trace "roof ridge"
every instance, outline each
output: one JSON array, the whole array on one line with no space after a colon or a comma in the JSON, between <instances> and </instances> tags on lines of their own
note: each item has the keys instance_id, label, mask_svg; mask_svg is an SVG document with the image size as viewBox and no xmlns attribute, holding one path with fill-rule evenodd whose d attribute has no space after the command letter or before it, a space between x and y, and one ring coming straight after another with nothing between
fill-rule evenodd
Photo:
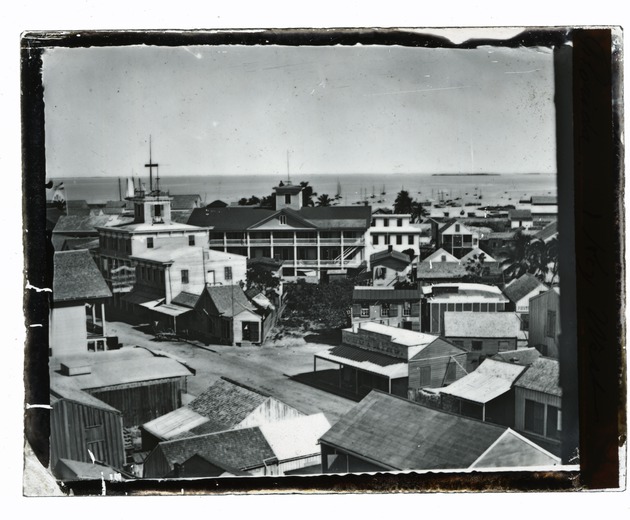
<instances>
[{"instance_id":1,"label":"roof ridge","mask_svg":"<svg viewBox=\"0 0 630 520\"><path fill-rule=\"evenodd\" d=\"M268 398L272 397L271 395L254 388L245 384L239 382L230 378L225 376L222 376L219 378L227 382L236 386L238 386L247 390L258 394L264 397Z\"/></svg>"}]
</instances>

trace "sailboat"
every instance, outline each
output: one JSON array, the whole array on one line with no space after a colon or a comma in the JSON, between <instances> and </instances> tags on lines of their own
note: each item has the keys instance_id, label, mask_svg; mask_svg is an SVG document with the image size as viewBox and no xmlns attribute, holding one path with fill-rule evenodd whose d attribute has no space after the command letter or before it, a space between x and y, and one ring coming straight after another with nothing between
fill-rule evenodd
<instances>
[{"instance_id":1,"label":"sailboat","mask_svg":"<svg viewBox=\"0 0 630 520\"><path fill-rule=\"evenodd\" d=\"M385 185L383 184L382 190L381 193L382 196L386 195Z\"/></svg>"},{"instance_id":2,"label":"sailboat","mask_svg":"<svg viewBox=\"0 0 630 520\"><path fill-rule=\"evenodd\" d=\"M369 197L373 199L376 197L375 194L375 190L373 185L372 190L372 195Z\"/></svg>"},{"instance_id":3,"label":"sailboat","mask_svg":"<svg viewBox=\"0 0 630 520\"><path fill-rule=\"evenodd\" d=\"M336 200L338 200L342 198L341 189L341 185L338 179L337 184L337 191L335 197Z\"/></svg>"}]
</instances>

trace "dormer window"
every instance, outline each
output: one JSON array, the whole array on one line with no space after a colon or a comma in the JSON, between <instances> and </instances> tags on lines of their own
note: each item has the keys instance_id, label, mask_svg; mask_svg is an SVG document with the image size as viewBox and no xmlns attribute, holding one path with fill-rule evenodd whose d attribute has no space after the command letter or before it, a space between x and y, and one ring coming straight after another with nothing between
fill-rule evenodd
<instances>
[{"instance_id":1,"label":"dormer window","mask_svg":"<svg viewBox=\"0 0 630 520\"><path fill-rule=\"evenodd\" d=\"M287 223L286 219L286 215L280 215L279 218L279 223L282 225L286 225Z\"/></svg>"}]
</instances>

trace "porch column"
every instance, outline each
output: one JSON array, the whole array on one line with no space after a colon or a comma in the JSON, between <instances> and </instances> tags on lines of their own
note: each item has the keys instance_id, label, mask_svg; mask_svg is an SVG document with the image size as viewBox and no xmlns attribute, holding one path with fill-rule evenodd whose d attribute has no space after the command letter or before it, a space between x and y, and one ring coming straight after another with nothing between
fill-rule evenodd
<instances>
[{"instance_id":1,"label":"porch column","mask_svg":"<svg viewBox=\"0 0 630 520\"><path fill-rule=\"evenodd\" d=\"M321 269L321 262L320 241L320 232L321 231L317 230L316 235L317 255L316 259L317 265L317 272L318 278L320 277Z\"/></svg>"},{"instance_id":2,"label":"porch column","mask_svg":"<svg viewBox=\"0 0 630 520\"><path fill-rule=\"evenodd\" d=\"M392 381L391 377L389 378L388 379L388 385L389 389L388 393L391 394L392 392L392 386L391 381Z\"/></svg>"},{"instance_id":3,"label":"porch column","mask_svg":"<svg viewBox=\"0 0 630 520\"><path fill-rule=\"evenodd\" d=\"M272 259L275 258L274 253L274 244L273 235L273 231L270 231L270 255Z\"/></svg>"},{"instance_id":4,"label":"porch column","mask_svg":"<svg viewBox=\"0 0 630 520\"><path fill-rule=\"evenodd\" d=\"M343 269L344 265L344 234L343 229L340 233L341 254L341 263L340 268Z\"/></svg>"},{"instance_id":5,"label":"porch column","mask_svg":"<svg viewBox=\"0 0 630 520\"><path fill-rule=\"evenodd\" d=\"M296 277L297 275L298 260L297 249L297 234L294 230L293 235L293 247L294 257L293 261L294 267L294 273Z\"/></svg>"},{"instance_id":6,"label":"porch column","mask_svg":"<svg viewBox=\"0 0 630 520\"><path fill-rule=\"evenodd\" d=\"M250 236L250 233L247 231L246 230L246 235L247 253L247 258L251 258Z\"/></svg>"},{"instance_id":7,"label":"porch column","mask_svg":"<svg viewBox=\"0 0 630 520\"><path fill-rule=\"evenodd\" d=\"M96 326L96 304L92 304L91 307L92 317L92 321L93 327Z\"/></svg>"},{"instance_id":8,"label":"porch column","mask_svg":"<svg viewBox=\"0 0 630 520\"><path fill-rule=\"evenodd\" d=\"M314 356L314 361L313 368L314 366L313 372L316 373L316 364L317 356Z\"/></svg>"},{"instance_id":9,"label":"porch column","mask_svg":"<svg viewBox=\"0 0 630 520\"><path fill-rule=\"evenodd\" d=\"M102 331L102 336L106 336L107 331L106 330L105 308L105 303L101 303L101 311ZM94 306L93 309L94 311Z\"/></svg>"}]
</instances>

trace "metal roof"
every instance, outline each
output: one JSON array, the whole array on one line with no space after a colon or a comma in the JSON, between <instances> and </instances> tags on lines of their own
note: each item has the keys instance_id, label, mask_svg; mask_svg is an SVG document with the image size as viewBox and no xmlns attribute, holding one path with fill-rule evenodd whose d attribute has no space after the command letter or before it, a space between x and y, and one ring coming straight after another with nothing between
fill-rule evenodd
<instances>
[{"instance_id":1,"label":"metal roof","mask_svg":"<svg viewBox=\"0 0 630 520\"><path fill-rule=\"evenodd\" d=\"M547 286L535 277L527 272L517 279L513 280L503 288L503 293L514 303L516 303L529 294L537 289L542 292L547 291Z\"/></svg>"},{"instance_id":2,"label":"metal roof","mask_svg":"<svg viewBox=\"0 0 630 520\"><path fill-rule=\"evenodd\" d=\"M360 370L378 374L390 378L399 378L408 376L408 364L406 360L391 357L384 354L345 345L341 345L334 348L327 352L317 354L317 357L323 359L344 365L351 366Z\"/></svg>"},{"instance_id":3,"label":"metal roof","mask_svg":"<svg viewBox=\"0 0 630 520\"><path fill-rule=\"evenodd\" d=\"M279 461L301 458L311 455L319 455L321 451L318 440L331 426L329 422L323 413L313 414L259 425L260 430L272 449Z\"/></svg>"},{"instance_id":4,"label":"metal roof","mask_svg":"<svg viewBox=\"0 0 630 520\"><path fill-rule=\"evenodd\" d=\"M448 338L517 338L521 336L521 322L516 313L510 312L470 312L446 311L444 314L444 336Z\"/></svg>"},{"instance_id":5,"label":"metal roof","mask_svg":"<svg viewBox=\"0 0 630 520\"><path fill-rule=\"evenodd\" d=\"M414 289L393 289L385 288L381 289L375 288L359 288L355 287L353 291L353 301L357 302L364 301L385 301L383 302L399 301L420 300L422 294L420 290Z\"/></svg>"},{"instance_id":6,"label":"metal roof","mask_svg":"<svg viewBox=\"0 0 630 520\"><path fill-rule=\"evenodd\" d=\"M514 383L527 368L524 366L498 361L491 359L485 359L475 371L439 390L442 393L477 403L484 404L504 394L509 391Z\"/></svg>"}]
</instances>

